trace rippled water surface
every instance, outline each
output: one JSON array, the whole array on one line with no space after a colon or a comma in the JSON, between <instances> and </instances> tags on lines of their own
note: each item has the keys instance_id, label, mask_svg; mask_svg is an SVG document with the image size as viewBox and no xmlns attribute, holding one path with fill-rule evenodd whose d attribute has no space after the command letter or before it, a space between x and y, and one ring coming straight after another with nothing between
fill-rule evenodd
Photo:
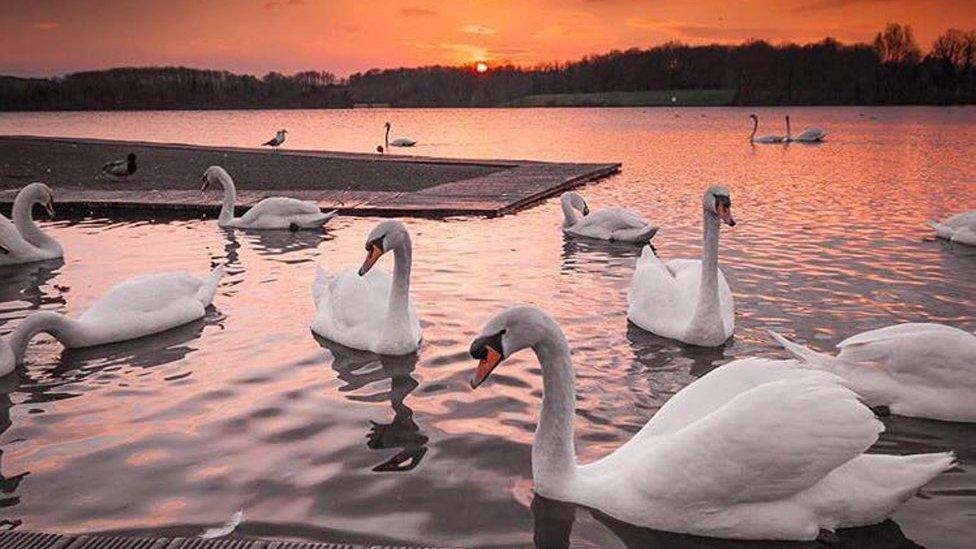
<instances>
[{"instance_id":1,"label":"rippled water surface","mask_svg":"<svg viewBox=\"0 0 976 549\"><path fill-rule=\"evenodd\" d=\"M763 331L773 327L825 351L851 333L903 321L937 321L976 331L976 250L934 241L923 222L976 206L976 111L970 108L810 109L792 109L795 124L824 126L831 141L819 146L748 146L748 111L735 109L250 111L246 112L0 114L0 134L41 134L252 146L284 126L294 148L370 151L382 137L382 121L393 120L393 137L408 136L420 141L412 155L624 162L621 174L581 189L591 208L624 204L663 226L654 241L663 258L699 255L701 191L719 181L731 187L737 227L722 231L721 263L737 299L735 339L718 351L695 350L645 334L625 322L626 294L638 249L563 239L557 199L500 219L406 220L414 242L413 294L424 327L424 343L418 357L389 359L342 349L313 337L308 328L314 309L310 291L316 265L332 270L362 262L364 238L376 219L339 218L323 233L250 233L219 230L210 220L74 219L43 223L65 248L65 262L0 270L0 332L6 334L31 312L42 308L77 315L114 283L135 275L164 269L203 272L218 262L230 266L206 320L151 338L97 349L66 351L48 337L37 338L16 374L0 381L0 518L22 522L18 528L67 532L122 531L194 535L245 508L247 518L234 535L353 541L376 540L478 546L522 546L536 533L556 539L568 533L578 547L694 543L684 538L633 529L588 511L532 498L529 453L542 391L538 365L528 352L513 357L477 392L467 386L474 362L465 355L469 342L489 317L511 303L529 302L548 309L567 332L578 374L577 448L582 461L601 457L626 440L675 392L716 365L744 355L782 356ZM901 453L956 449L961 466L939 478L868 537L903 536L928 547L968 547L976 531L976 426L891 417L875 451ZM761 111L769 132L782 111Z\"/></svg>"}]
</instances>

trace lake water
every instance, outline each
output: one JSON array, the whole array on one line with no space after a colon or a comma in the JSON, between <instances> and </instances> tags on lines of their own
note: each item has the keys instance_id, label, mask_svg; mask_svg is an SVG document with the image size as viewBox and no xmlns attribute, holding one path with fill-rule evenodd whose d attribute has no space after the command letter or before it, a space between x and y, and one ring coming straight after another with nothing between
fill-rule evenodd
<instances>
[{"instance_id":1,"label":"lake water","mask_svg":"<svg viewBox=\"0 0 976 549\"><path fill-rule=\"evenodd\" d=\"M0 134L31 134L253 146L285 127L290 147L369 152L382 140L382 122L393 121L393 136L419 140L410 154L458 157L623 162L621 174L581 189L591 208L625 205L663 226L654 241L663 258L699 256L702 190L716 181L730 186L737 227L723 228L720 260L737 301L735 338L721 350L693 350L627 326L626 293L639 250L563 239L558 199L499 219L405 220L414 242L413 294L425 331L419 357L394 360L345 351L314 339L308 328L314 309L310 289L317 264L330 271L361 263L365 238L375 218L334 219L325 233L259 234L219 230L212 220L69 219L43 224L65 247L65 262L0 270L0 332L6 334L29 313L42 308L77 315L110 286L130 276L163 269L202 272L219 262L230 266L206 320L145 340L83 351L65 351L50 338L39 338L28 351L25 366L0 383L0 517L33 531L195 534L245 508L246 519L234 535L346 541L385 540L443 545L525 546L537 531L547 540L569 535L574 547L679 546L696 541L627 527L580 509L540 500L532 504L530 448L542 391L538 366L530 352L514 356L477 392L467 386L473 366L465 350L486 319L511 303L534 303L550 311L566 332L578 371L577 449L584 462L609 453L640 428L673 393L718 364L749 355L784 356L764 334L773 327L825 351L850 334L900 321L936 321L976 331L976 249L935 241L923 221L976 207L976 108L794 108L794 125L827 128L829 142L818 146L749 146L747 109L401 110L0 114ZM905 537L927 547L969 547L976 531L976 426L890 417L876 451L898 454L956 449L961 467L942 475L867 537ZM761 109L766 132L781 131L781 109Z\"/></svg>"}]
</instances>

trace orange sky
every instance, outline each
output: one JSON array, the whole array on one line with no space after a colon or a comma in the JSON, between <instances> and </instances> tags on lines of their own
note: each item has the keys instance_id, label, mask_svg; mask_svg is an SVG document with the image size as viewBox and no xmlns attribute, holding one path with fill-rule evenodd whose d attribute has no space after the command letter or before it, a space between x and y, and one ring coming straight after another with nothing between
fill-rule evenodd
<instances>
[{"instance_id":1,"label":"orange sky","mask_svg":"<svg viewBox=\"0 0 976 549\"><path fill-rule=\"evenodd\" d=\"M646 47L674 39L689 43L738 42L749 37L777 41L811 42L830 35L844 42L867 41L889 21L912 24L923 50L947 27L976 28L976 0L640 0L483 0L479 1L379 0L144 0L140 2L116 0L0 0L0 74L45 75L117 66L180 65L262 74L268 71L329 70L343 76L370 68L465 63L481 60L525 64L576 59L587 54L632 47Z\"/></svg>"}]
</instances>

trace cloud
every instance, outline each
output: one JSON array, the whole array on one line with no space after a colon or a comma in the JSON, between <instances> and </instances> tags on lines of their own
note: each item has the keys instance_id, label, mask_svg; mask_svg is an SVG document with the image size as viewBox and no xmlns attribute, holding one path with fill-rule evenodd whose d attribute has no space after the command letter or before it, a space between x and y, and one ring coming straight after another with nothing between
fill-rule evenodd
<instances>
[{"instance_id":1,"label":"cloud","mask_svg":"<svg viewBox=\"0 0 976 549\"><path fill-rule=\"evenodd\" d=\"M40 22L37 22L32 25L32 28L42 31L47 31L54 30L61 27L61 23L54 21L44 21Z\"/></svg>"},{"instance_id":2,"label":"cloud","mask_svg":"<svg viewBox=\"0 0 976 549\"><path fill-rule=\"evenodd\" d=\"M673 20L645 18L638 17L627 19L625 23L628 27L659 31L675 38L694 38L707 40L730 41L739 41L745 39L772 35L783 36L795 31L795 29L775 28L720 26L693 24Z\"/></svg>"},{"instance_id":3,"label":"cloud","mask_svg":"<svg viewBox=\"0 0 976 549\"><path fill-rule=\"evenodd\" d=\"M490 27L474 24L468 24L470 25L461 26L459 30L464 33L479 35L492 35L496 33L496 30Z\"/></svg>"},{"instance_id":4,"label":"cloud","mask_svg":"<svg viewBox=\"0 0 976 549\"><path fill-rule=\"evenodd\" d=\"M437 12L433 10L422 8L403 8L398 11L402 16L411 17L426 17L433 16L437 15Z\"/></svg>"}]
</instances>

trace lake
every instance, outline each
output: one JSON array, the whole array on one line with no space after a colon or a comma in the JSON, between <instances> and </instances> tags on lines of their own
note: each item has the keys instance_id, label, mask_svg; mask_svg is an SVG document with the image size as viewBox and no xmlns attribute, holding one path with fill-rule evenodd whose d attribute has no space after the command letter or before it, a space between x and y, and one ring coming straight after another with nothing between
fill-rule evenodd
<instances>
[{"instance_id":1,"label":"lake","mask_svg":"<svg viewBox=\"0 0 976 549\"><path fill-rule=\"evenodd\" d=\"M530 449L542 392L538 364L527 351L510 359L476 392L467 383L475 364L467 347L487 319L511 303L533 303L549 311L566 332L577 368L577 451L582 462L604 456L626 440L675 392L719 364L746 356L786 357L764 332L773 328L824 351L851 334L897 322L934 321L976 331L976 250L935 240L924 222L976 207L976 108L790 108L795 131L814 125L829 131L826 144L749 146L750 110L734 108L539 109L0 113L0 133L255 146L287 127L287 148L369 152L382 142L384 121L393 122L391 137L411 137L420 143L407 154L449 157L623 162L621 174L580 189L592 209L620 205L638 212L662 227L654 241L662 258L699 257L702 191L713 182L730 186L736 226L722 230L720 261L736 299L736 335L723 349L698 350L646 334L626 322L627 292L638 248L564 239L558 198L500 219L405 220L415 246L411 289L425 333L418 357L392 360L342 349L313 337L311 284L317 264L331 272L362 262L366 235L377 219L342 217L330 223L324 233L251 233L219 229L211 219L62 219L42 224L65 248L65 262L0 270L0 332L6 334L36 309L78 314L109 287L130 276L163 270L203 271L224 262L228 271L206 320L150 338L96 349L67 351L45 335L28 348L26 364L0 384L0 516L26 530L145 533L192 536L245 508L246 518L237 535L354 542L371 541L495 547L525 546L538 530L543 537L569 535L574 547L680 546L687 538L628 528L600 515L532 497ZM939 477L876 532L931 547L969 547L976 529L976 426L892 417L874 451L896 454L956 450L961 467ZM782 133L784 109L763 108L761 133Z\"/></svg>"}]
</instances>

